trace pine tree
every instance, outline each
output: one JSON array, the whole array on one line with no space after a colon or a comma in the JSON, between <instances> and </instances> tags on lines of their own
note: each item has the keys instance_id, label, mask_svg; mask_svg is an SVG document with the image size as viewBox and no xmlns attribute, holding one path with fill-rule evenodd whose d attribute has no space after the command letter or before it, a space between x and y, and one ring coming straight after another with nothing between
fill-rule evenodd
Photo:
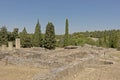
<instances>
[{"instance_id":1,"label":"pine tree","mask_svg":"<svg viewBox=\"0 0 120 80\"><path fill-rule=\"evenodd\" d=\"M31 47L32 43L31 45L31 41L30 37L27 32L26 28L24 27L23 31L20 33L21 44L23 48L30 47Z\"/></svg>"},{"instance_id":2,"label":"pine tree","mask_svg":"<svg viewBox=\"0 0 120 80\"><path fill-rule=\"evenodd\" d=\"M56 45L55 33L54 26L53 24L49 22L46 27L46 31L45 36L44 47L47 49L51 49L49 50L54 49L55 49Z\"/></svg>"},{"instance_id":3,"label":"pine tree","mask_svg":"<svg viewBox=\"0 0 120 80\"><path fill-rule=\"evenodd\" d=\"M42 46L41 41L42 40L41 35L41 27L39 23L39 20L38 20L35 28L35 32L33 36L33 46L37 47L41 47Z\"/></svg>"},{"instance_id":4,"label":"pine tree","mask_svg":"<svg viewBox=\"0 0 120 80\"><path fill-rule=\"evenodd\" d=\"M65 29L64 42L64 46L68 46L69 44L69 31L68 26L69 28L68 19L66 19L66 24Z\"/></svg>"}]
</instances>

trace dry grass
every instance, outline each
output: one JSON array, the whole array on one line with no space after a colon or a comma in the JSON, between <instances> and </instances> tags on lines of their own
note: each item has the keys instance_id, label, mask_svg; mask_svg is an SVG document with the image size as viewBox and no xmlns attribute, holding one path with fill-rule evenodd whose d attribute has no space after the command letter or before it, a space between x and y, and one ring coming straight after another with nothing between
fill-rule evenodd
<instances>
[{"instance_id":1,"label":"dry grass","mask_svg":"<svg viewBox=\"0 0 120 80\"><path fill-rule=\"evenodd\" d=\"M88 69L80 73L79 72L79 76L78 74L77 77L73 80L119 80L120 78L119 74L120 76L120 70L119 72L120 69L118 65L113 65L115 66L107 66L95 69L95 68Z\"/></svg>"},{"instance_id":2,"label":"dry grass","mask_svg":"<svg viewBox=\"0 0 120 80\"><path fill-rule=\"evenodd\" d=\"M91 68L87 68L78 74L74 79L75 80L120 80L120 51L118 51L114 53L109 54L113 57L114 58L112 58L114 62L115 60L115 63L110 65L103 65L105 66L101 65L98 65L98 67L94 68L95 67Z\"/></svg>"},{"instance_id":3,"label":"dry grass","mask_svg":"<svg viewBox=\"0 0 120 80\"><path fill-rule=\"evenodd\" d=\"M89 66L86 65L90 65L88 64L82 65L82 71L79 67L78 72L79 70L81 71L75 74L74 73L75 70L78 70L76 69L72 71L74 72L72 73L71 71L70 75L66 76L65 75L65 79L60 78L59 80L120 80L120 70L119 72L120 68L120 51L116 51L118 52L114 52L110 54L108 54L105 56L106 60L109 60L114 62L116 63L108 65L98 64L89 64L91 65ZM3 66L1 65L5 65L5 62L1 63L0 64L0 80L31 80L33 76L34 76L39 73L44 74L44 73L48 73L48 70L47 69L43 69L34 67L26 66L21 66L9 65ZM80 51L79 49L71 50L58 49L54 51L49 52L53 54L48 54L49 56L48 60L52 60L51 59L55 61L55 60L60 59L61 59L61 61L59 60L60 62L67 63L70 58L70 60L72 63L75 59L77 62L77 57L79 57L78 60L82 57L80 56L84 56L86 54L80 54L79 55ZM103 58L99 58L103 60L104 60L104 56Z\"/></svg>"},{"instance_id":4,"label":"dry grass","mask_svg":"<svg viewBox=\"0 0 120 80\"><path fill-rule=\"evenodd\" d=\"M111 54L114 56L120 58L120 51L116 51L118 52Z\"/></svg>"},{"instance_id":5,"label":"dry grass","mask_svg":"<svg viewBox=\"0 0 120 80\"><path fill-rule=\"evenodd\" d=\"M19 66L12 66L14 65L10 66L12 65L8 65L6 66L0 66L0 80L31 80L32 77L39 72L44 73L46 70L38 68L33 67Z\"/></svg>"}]
</instances>

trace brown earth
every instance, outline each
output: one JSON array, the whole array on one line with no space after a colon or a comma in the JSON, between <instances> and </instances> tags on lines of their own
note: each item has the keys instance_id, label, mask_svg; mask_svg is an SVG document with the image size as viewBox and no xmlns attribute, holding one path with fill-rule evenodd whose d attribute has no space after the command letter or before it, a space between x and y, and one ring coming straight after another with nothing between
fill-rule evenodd
<instances>
[{"instance_id":1,"label":"brown earth","mask_svg":"<svg viewBox=\"0 0 120 80\"><path fill-rule=\"evenodd\" d=\"M39 48L34 48L22 49L4 52L0 52L2 53L0 56L1 57L0 64L0 80L119 80L120 78L120 55L120 51L116 51L115 49L107 49L93 46L87 45L86 45L82 47L78 47L77 49L67 49L59 48L55 50L52 50L52 51ZM2 58L1 56L2 54Z\"/></svg>"},{"instance_id":2,"label":"brown earth","mask_svg":"<svg viewBox=\"0 0 120 80\"><path fill-rule=\"evenodd\" d=\"M5 66L0 66L0 80L32 80L32 77L36 75L38 73L43 73L47 72L47 70L34 67L21 66L11 65L7 65Z\"/></svg>"}]
</instances>

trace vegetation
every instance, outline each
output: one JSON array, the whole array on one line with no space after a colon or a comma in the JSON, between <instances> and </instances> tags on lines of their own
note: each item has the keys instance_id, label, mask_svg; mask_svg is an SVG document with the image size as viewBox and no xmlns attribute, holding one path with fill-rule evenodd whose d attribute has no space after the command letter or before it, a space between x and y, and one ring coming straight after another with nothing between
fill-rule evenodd
<instances>
[{"instance_id":1,"label":"vegetation","mask_svg":"<svg viewBox=\"0 0 120 80\"><path fill-rule=\"evenodd\" d=\"M90 31L82 32L76 32L72 34L69 34L69 28L68 19L66 19L65 30L65 34L63 35L55 35L54 25L53 24L49 22L46 27L46 31L45 34L42 34L41 31L41 27L39 23L39 19L35 27L35 31L32 35L32 33L27 33L27 31L25 27L22 32L21 31L20 33L18 28L14 28L12 32L6 30L8 29L4 26L0 28L0 47L3 44L7 45L8 41L10 41L14 42L14 46L15 44L15 40L16 38L20 38L21 40L21 46L25 48L30 47L43 47L47 49L55 49L55 47L64 47L70 45L81 46L85 44L87 44L99 46L109 48L118 48L120 51L120 30L110 30L98 31L94 31L88 32Z\"/></svg>"},{"instance_id":2,"label":"vegetation","mask_svg":"<svg viewBox=\"0 0 120 80\"><path fill-rule=\"evenodd\" d=\"M5 44L3 45L7 45L8 39L8 32L6 27L4 25L1 29L0 34L0 45Z\"/></svg>"},{"instance_id":3,"label":"vegetation","mask_svg":"<svg viewBox=\"0 0 120 80\"><path fill-rule=\"evenodd\" d=\"M30 47L32 46L31 39L27 32L25 26L23 30L20 34L21 44L23 48Z\"/></svg>"},{"instance_id":4,"label":"vegetation","mask_svg":"<svg viewBox=\"0 0 120 80\"><path fill-rule=\"evenodd\" d=\"M39 19L36 25L35 32L33 36L33 46L38 47L42 46L41 41L42 40L41 35L41 27L39 23Z\"/></svg>"},{"instance_id":5,"label":"vegetation","mask_svg":"<svg viewBox=\"0 0 120 80\"><path fill-rule=\"evenodd\" d=\"M45 39L44 43L44 47L51 50L51 49L55 49L56 43L55 34L54 25L53 24L49 22L46 27Z\"/></svg>"},{"instance_id":6,"label":"vegetation","mask_svg":"<svg viewBox=\"0 0 120 80\"><path fill-rule=\"evenodd\" d=\"M69 44L69 32L68 25L69 27L68 20L67 18L66 20L66 24L65 29L64 42L64 46L68 46Z\"/></svg>"},{"instance_id":7,"label":"vegetation","mask_svg":"<svg viewBox=\"0 0 120 80\"><path fill-rule=\"evenodd\" d=\"M106 47L113 48L118 48L120 45L120 30L103 30L105 31L101 31L87 32L89 35L90 33L90 37L94 38L98 38L97 45L98 46ZM85 32L83 33L81 33L85 35L87 33ZM88 37L88 36L87 35L87 37Z\"/></svg>"},{"instance_id":8,"label":"vegetation","mask_svg":"<svg viewBox=\"0 0 120 80\"><path fill-rule=\"evenodd\" d=\"M73 33L71 36L71 42L70 40L71 44L71 45L80 46L81 44L81 46L85 44L96 45L96 41L92 40L92 38L88 37L85 36L85 35L78 33Z\"/></svg>"}]
</instances>

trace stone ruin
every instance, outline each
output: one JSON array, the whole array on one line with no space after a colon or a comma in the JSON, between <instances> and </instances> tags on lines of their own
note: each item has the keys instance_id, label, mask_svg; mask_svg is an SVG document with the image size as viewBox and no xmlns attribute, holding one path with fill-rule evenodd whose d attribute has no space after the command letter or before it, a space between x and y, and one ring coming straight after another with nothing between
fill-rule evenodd
<instances>
[{"instance_id":1,"label":"stone ruin","mask_svg":"<svg viewBox=\"0 0 120 80\"><path fill-rule=\"evenodd\" d=\"M17 37L15 41L16 47L16 49L20 49L20 39L18 38Z\"/></svg>"},{"instance_id":2,"label":"stone ruin","mask_svg":"<svg viewBox=\"0 0 120 80\"><path fill-rule=\"evenodd\" d=\"M13 50L14 49L13 44L13 42L8 42L8 48L7 45L2 45L1 48L2 51L11 50ZM16 38L15 43L15 49L20 49L20 39L18 38Z\"/></svg>"}]
</instances>

